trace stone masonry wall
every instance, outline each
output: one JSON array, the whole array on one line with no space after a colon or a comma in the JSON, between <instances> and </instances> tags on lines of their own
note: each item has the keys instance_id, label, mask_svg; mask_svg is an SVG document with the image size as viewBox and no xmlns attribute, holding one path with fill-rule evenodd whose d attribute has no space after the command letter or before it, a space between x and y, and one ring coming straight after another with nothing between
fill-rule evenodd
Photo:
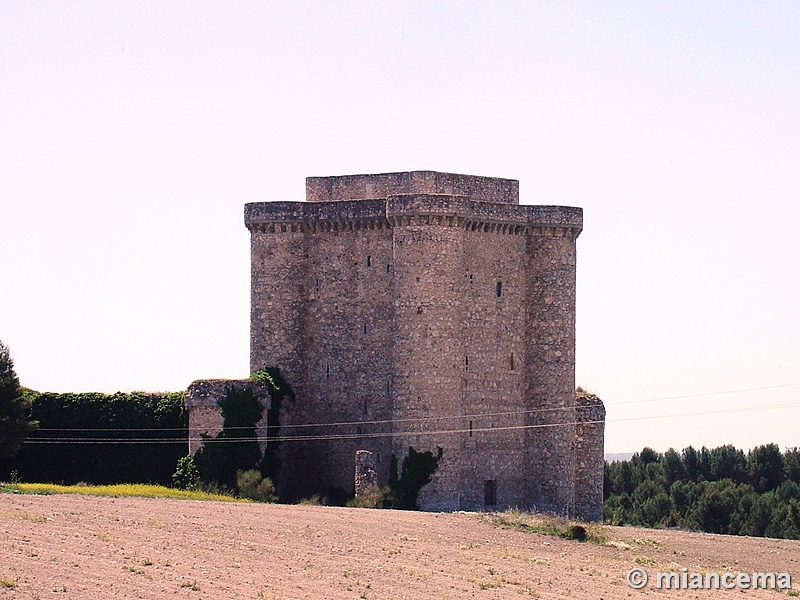
<instances>
[{"instance_id":1,"label":"stone masonry wall","mask_svg":"<svg viewBox=\"0 0 800 600\"><path fill-rule=\"evenodd\" d=\"M527 396L531 412L528 416L527 445L529 462L533 467L529 482L529 497L537 498L537 509L571 515L574 509L574 456L571 448L574 435L575 309L575 234L562 228L549 228L535 232L527 238L527 275L529 293L525 299L527 356L531 359L526 372Z\"/></svg>"},{"instance_id":2,"label":"stone masonry wall","mask_svg":"<svg viewBox=\"0 0 800 600\"><path fill-rule=\"evenodd\" d=\"M602 402L598 397L579 388L576 394L576 431L574 447L575 463L575 513L577 517L586 521L598 521L602 519L603 488L604 482L604 426L606 413Z\"/></svg>"},{"instance_id":3,"label":"stone masonry wall","mask_svg":"<svg viewBox=\"0 0 800 600\"><path fill-rule=\"evenodd\" d=\"M577 509L590 513L576 484L591 480L592 463L575 459L576 451L596 455L596 446L576 443L574 384L575 240L583 225L580 208L518 205L517 181L424 172L307 179L307 203L285 202L246 205L245 220L252 236L252 294L251 369L278 365L295 391L298 401L282 409L281 436L311 436L316 439L281 443L282 472L277 484L283 500L323 493L338 485L352 494L355 450L373 451L379 484L387 483L390 455L403 459L410 445L418 451L445 451L430 484L421 490L420 505L427 510L479 509L518 506L571 514Z\"/></svg>"},{"instance_id":4,"label":"stone masonry wall","mask_svg":"<svg viewBox=\"0 0 800 600\"><path fill-rule=\"evenodd\" d=\"M184 405L188 413L189 443L189 453L194 454L202 445L204 435L214 437L223 430L223 419L218 402L225 397L229 389L241 390L246 389L252 389L255 397L259 402L264 412L261 420L256 423L256 432L259 439L259 444L263 453L266 447L267 427L267 412L270 408L271 402L267 386L249 379L238 380L216 379L194 381L184 393Z\"/></svg>"},{"instance_id":5,"label":"stone masonry wall","mask_svg":"<svg viewBox=\"0 0 800 600\"><path fill-rule=\"evenodd\" d=\"M466 196L477 201L518 204L518 181L514 180L424 171L372 175L356 175L332 177L309 177L306 181L306 202L324 202L378 198L387 198L394 195L438 194L454 196Z\"/></svg>"}]
</instances>

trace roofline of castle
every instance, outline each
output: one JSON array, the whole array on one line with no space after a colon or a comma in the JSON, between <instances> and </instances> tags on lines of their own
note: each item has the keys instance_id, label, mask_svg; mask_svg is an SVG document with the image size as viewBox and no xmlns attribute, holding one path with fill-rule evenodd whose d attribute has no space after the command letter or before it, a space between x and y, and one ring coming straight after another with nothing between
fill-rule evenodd
<instances>
[{"instance_id":1,"label":"roofline of castle","mask_svg":"<svg viewBox=\"0 0 800 600\"><path fill-rule=\"evenodd\" d=\"M562 235L579 236L583 225L583 210L577 207L499 203L472 200L468 197L448 194L404 194L375 199L322 202L290 202L286 201L251 203L245 205L244 218L245 224L250 231L290 231L388 228L411 224L436 224L462 227L473 230L492 231L520 234L557 230Z\"/></svg>"},{"instance_id":2,"label":"roofline of castle","mask_svg":"<svg viewBox=\"0 0 800 600\"><path fill-rule=\"evenodd\" d=\"M382 198L399 195L424 194L444 194L456 196L469 196L472 200L497 203L519 204L519 181L511 179L422 170L416 171L319 177L307 177L306 182L306 202L343 201Z\"/></svg>"}]
</instances>

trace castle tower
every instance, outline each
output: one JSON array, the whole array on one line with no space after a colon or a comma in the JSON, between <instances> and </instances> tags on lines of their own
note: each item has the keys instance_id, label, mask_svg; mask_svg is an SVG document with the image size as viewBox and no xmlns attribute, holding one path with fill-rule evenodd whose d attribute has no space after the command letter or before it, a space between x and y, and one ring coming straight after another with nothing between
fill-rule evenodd
<instances>
[{"instance_id":1,"label":"castle tower","mask_svg":"<svg viewBox=\"0 0 800 600\"><path fill-rule=\"evenodd\" d=\"M576 487L576 471L584 462L576 460L576 426L574 372L575 350L575 241L583 226L580 208L520 205L516 180L417 171L391 174L307 178L305 202L270 202L245 205L245 222L252 236L251 370L277 365L295 391L296 401L281 408L281 436L294 438L281 444L281 469L277 484L282 498L291 499L353 486L353 460L357 450L373 451L379 482L387 482L391 455L402 461L410 446L419 451L444 451L433 479L420 493L420 506L427 510L490 509L515 506L568 514L588 510Z\"/></svg>"}]
</instances>

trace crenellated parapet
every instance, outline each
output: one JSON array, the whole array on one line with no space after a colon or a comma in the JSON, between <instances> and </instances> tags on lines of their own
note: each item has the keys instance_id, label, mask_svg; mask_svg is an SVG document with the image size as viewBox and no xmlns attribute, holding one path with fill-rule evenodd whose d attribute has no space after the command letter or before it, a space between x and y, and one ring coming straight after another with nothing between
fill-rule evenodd
<instances>
[{"instance_id":1,"label":"crenellated parapet","mask_svg":"<svg viewBox=\"0 0 800 600\"><path fill-rule=\"evenodd\" d=\"M477 201L465 196L420 194L390 196L385 199L354 200L323 202L281 202L253 203L245 205L245 224L251 232L326 231L369 229L382 229L406 225L436 225L462 228L467 230L518 235L544 235L575 238L581 233L583 222L582 209L574 207L507 204Z\"/></svg>"}]
</instances>

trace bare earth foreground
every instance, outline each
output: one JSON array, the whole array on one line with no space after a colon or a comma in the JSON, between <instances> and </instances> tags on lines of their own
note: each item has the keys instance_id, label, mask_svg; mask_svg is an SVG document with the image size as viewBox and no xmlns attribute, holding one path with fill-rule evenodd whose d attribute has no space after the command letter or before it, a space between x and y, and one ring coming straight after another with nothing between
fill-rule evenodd
<instances>
[{"instance_id":1,"label":"bare earth foreground","mask_svg":"<svg viewBox=\"0 0 800 600\"><path fill-rule=\"evenodd\" d=\"M646 596L708 598L745 594L752 598L785 598L787 593L771 590L724 591L656 590L652 582L655 572L688 568L690 572L790 572L795 589L800 588L800 541L746 538L630 528L607 528L608 545L589 544L499 527L477 514L439 514L340 508L61 495L39 496L0 494L0 598L344 598L353 599L546 598L608 599ZM638 565L651 573L651 582L641 591L628 588L625 573Z\"/></svg>"}]
</instances>

